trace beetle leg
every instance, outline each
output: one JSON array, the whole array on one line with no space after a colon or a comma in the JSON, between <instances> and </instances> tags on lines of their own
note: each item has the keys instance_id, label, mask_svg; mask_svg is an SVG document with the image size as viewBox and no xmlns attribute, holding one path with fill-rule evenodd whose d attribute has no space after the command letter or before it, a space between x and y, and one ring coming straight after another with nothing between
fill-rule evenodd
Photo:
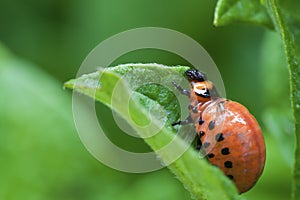
<instances>
[{"instance_id":1,"label":"beetle leg","mask_svg":"<svg viewBox=\"0 0 300 200\"><path fill-rule=\"evenodd\" d=\"M172 81L172 83L178 91L182 94L186 96L190 96L190 91L185 89L184 89L174 81Z\"/></svg>"},{"instance_id":2,"label":"beetle leg","mask_svg":"<svg viewBox=\"0 0 300 200\"><path fill-rule=\"evenodd\" d=\"M199 136L198 135L197 133L196 140L196 150L200 151L199 150L201 149L202 143Z\"/></svg>"},{"instance_id":3,"label":"beetle leg","mask_svg":"<svg viewBox=\"0 0 300 200\"><path fill-rule=\"evenodd\" d=\"M172 126L179 125L185 125L193 122L193 121L190 115L183 121L179 121L172 124Z\"/></svg>"}]
</instances>

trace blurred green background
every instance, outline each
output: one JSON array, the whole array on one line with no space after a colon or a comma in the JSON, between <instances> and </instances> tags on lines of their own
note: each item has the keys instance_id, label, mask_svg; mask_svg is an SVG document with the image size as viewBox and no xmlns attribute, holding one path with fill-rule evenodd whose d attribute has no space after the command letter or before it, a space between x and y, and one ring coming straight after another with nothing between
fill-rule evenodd
<instances>
[{"instance_id":1,"label":"blurred green background","mask_svg":"<svg viewBox=\"0 0 300 200\"><path fill-rule=\"evenodd\" d=\"M267 160L264 173L257 185L243 196L248 199L287 199L290 195L291 169L293 161L293 138L291 133L292 127L290 114L288 80L287 71L279 37L270 31L260 27L239 24L218 28L212 27L213 14L216 1L207 0L201 1L148 1L128 0L124 1L108 0L74 1L44 0L0 0L0 131L1 135L0 146L0 199L121 199L191 199L190 195L176 178L167 169L145 174L131 174L119 172L101 164L89 154L80 141L73 123L71 105L71 92L63 90L63 83L74 77L81 63L88 53L100 42L115 34L132 28L152 26L170 28L188 35L199 42L209 53L219 68L226 88L227 97L243 104L256 116L263 128L267 147ZM113 65L130 62L155 62L168 65L189 64L177 56L160 51L142 50L124 55L114 62ZM139 152L149 148L142 141L128 137L123 138L122 134L111 120L110 110L101 105L97 105L98 115L107 117L103 124L112 131L111 139L121 146Z\"/></svg>"}]
</instances>

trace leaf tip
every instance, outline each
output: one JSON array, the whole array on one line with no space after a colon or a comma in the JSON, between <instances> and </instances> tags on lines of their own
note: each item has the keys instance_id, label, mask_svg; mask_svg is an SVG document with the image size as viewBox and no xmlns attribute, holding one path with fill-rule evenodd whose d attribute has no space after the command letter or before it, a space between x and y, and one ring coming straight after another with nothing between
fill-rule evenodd
<instances>
[{"instance_id":1,"label":"leaf tip","mask_svg":"<svg viewBox=\"0 0 300 200\"><path fill-rule=\"evenodd\" d=\"M68 81L63 84L63 89L74 89L74 81L76 80L72 79Z\"/></svg>"}]
</instances>

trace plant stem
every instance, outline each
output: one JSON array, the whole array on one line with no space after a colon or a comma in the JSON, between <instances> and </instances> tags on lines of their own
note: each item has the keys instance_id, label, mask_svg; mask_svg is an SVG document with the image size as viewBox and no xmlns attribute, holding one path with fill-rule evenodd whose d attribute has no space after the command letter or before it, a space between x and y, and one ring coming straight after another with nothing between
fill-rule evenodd
<instances>
[{"instance_id":1,"label":"plant stem","mask_svg":"<svg viewBox=\"0 0 300 200\"><path fill-rule=\"evenodd\" d=\"M274 26L280 35L283 42L285 52L288 64L289 73L290 79L291 101L294 119L294 129L296 137L295 162L294 166L292 188L292 199L297 200L295 199L300 199L300 121L299 123L300 117L300 78L299 53L297 52L294 35L293 34L279 8L277 0L266 0L268 11L273 21Z\"/></svg>"}]
</instances>

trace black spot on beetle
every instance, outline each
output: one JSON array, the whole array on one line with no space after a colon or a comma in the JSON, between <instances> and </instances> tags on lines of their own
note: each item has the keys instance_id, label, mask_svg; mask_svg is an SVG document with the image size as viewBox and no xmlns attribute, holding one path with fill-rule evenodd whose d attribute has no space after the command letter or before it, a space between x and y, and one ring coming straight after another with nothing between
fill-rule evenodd
<instances>
[{"instance_id":1,"label":"black spot on beetle","mask_svg":"<svg viewBox=\"0 0 300 200\"><path fill-rule=\"evenodd\" d=\"M230 148L225 147L227 148L223 148L221 151L222 155L226 155L230 154L229 149Z\"/></svg>"},{"instance_id":2,"label":"black spot on beetle","mask_svg":"<svg viewBox=\"0 0 300 200\"><path fill-rule=\"evenodd\" d=\"M208 142L204 142L203 146L205 147L203 148L206 148L210 146L210 143Z\"/></svg>"},{"instance_id":3,"label":"black spot on beetle","mask_svg":"<svg viewBox=\"0 0 300 200\"><path fill-rule=\"evenodd\" d=\"M208 126L209 130L210 130L214 129L215 125L215 121L213 120L211 121L210 121Z\"/></svg>"},{"instance_id":4,"label":"black spot on beetle","mask_svg":"<svg viewBox=\"0 0 300 200\"><path fill-rule=\"evenodd\" d=\"M218 133L217 135L216 133L215 139L218 143L219 142L224 140L223 133Z\"/></svg>"},{"instance_id":5,"label":"black spot on beetle","mask_svg":"<svg viewBox=\"0 0 300 200\"><path fill-rule=\"evenodd\" d=\"M199 137L201 137L205 135L205 132L204 131L200 131L199 133Z\"/></svg>"},{"instance_id":6,"label":"black spot on beetle","mask_svg":"<svg viewBox=\"0 0 300 200\"><path fill-rule=\"evenodd\" d=\"M212 153L210 153L206 156L209 158L213 158L215 155Z\"/></svg>"},{"instance_id":7,"label":"black spot on beetle","mask_svg":"<svg viewBox=\"0 0 300 200\"><path fill-rule=\"evenodd\" d=\"M228 178L232 180L233 180L234 177L231 175L227 175Z\"/></svg>"},{"instance_id":8,"label":"black spot on beetle","mask_svg":"<svg viewBox=\"0 0 300 200\"><path fill-rule=\"evenodd\" d=\"M205 122L204 121L200 115L199 122L198 120L199 125L201 125Z\"/></svg>"},{"instance_id":9,"label":"black spot on beetle","mask_svg":"<svg viewBox=\"0 0 300 200\"><path fill-rule=\"evenodd\" d=\"M225 167L228 168L232 168L232 162L230 161L225 161L224 164Z\"/></svg>"},{"instance_id":10,"label":"black spot on beetle","mask_svg":"<svg viewBox=\"0 0 300 200\"><path fill-rule=\"evenodd\" d=\"M192 107L192 112L195 113L199 113L197 106L193 106L195 107Z\"/></svg>"}]
</instances>

